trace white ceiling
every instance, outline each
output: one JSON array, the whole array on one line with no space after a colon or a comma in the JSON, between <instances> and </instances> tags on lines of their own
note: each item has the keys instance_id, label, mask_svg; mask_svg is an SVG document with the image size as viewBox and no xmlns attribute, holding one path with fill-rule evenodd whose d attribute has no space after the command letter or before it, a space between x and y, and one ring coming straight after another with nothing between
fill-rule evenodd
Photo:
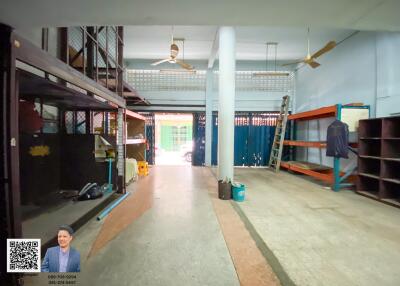
<instances>
[{"instance_id":1,"label":"white ceiling","mask_svg":"<svg viewBox=\"0 0 400 286\"><path fill-rule=\"evenodd\" d=\"M236 39L237 43L236 52L236 58L239 60L266 60L266 42L277 42L277 60L299 59L305 56L307 52L307 28L275 28L248 26L246 27L236 27ZM161 59L169 56L169 48L171 41L172 26L125 26L124 40L125 44L124 55L125 58L145 59ZM215 26L173 26L174 38L185 38L185 59L205 60L209 58L213 42L218 28ZM340 41L355 31L344 29L339 29L315 28L310 31L310 48L311 52L318 50L330 40ZM275 57L274 50L270 49L268 53L268 59L273 60ZM177 42L180 49L180 58L183 52L182 42Z\"/></svg>"},{"instance_id":2,"label":"white ceiling","mask_svg":"<svg viewBox=\"0 0 400 286\"><path fill-rule=\"evenodd\" d=\"M189 59L208 59L217 26L230 25L237 27L237 59L257 60L265 58L265 41L278 41L278 59L294 59L303 57L306 52L306 27L311 27L311 51L321 48L329 40L339 41L355 30L373 30L400 31L400 0L245 0L93 0L37 0L33 1L17 0L0 0L0 21L16 28L53 27L87 25L139 25L126 28L126 57L141 58L163 58L168 55L170 32L170 25L175 25L175 37L185 37L185 56Z\"/></svg>"},{"instance_id":3,"label":"white ceiling","mask_svg":"<svg viewBox=\"0 0 400 286\"><path fill-rule=\"evenodd\" d=\"M0 21L17 28L26 27L96 25L223 25L244 26L249 25L272 26L303 26L340 28L366 30L383 30L400 31L400 0L253 0L112 0L67 0L37 0L33 1L19 0L1 0Z\"/></svg>"}]
</instances>

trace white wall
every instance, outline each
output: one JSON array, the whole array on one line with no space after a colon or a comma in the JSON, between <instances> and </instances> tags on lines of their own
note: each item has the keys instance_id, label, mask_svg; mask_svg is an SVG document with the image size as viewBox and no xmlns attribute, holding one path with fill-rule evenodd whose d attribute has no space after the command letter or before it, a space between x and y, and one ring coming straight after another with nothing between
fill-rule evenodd
<instances>
[{"instance_id":1,"label":"white wall","mask_svg":"<svg viewBox=\"0 0 400 286\"><path fill-rule=\"evenodd\" d=\"M329 53L317 60L322 64L318 69L313 69L306 67L299 69L296 75L296 112L299 112L333 104L341 103L362 102L371 106L371 116L376 117L391 116L400 112L400 33L388 32L361 32L345 41Z\"/></svg>"},{"instance_id":2,"label":"white wall","mask_svg":"<svg viewBox=\"0 0 400 286\"><path fill-rule=\"evenodd\" d=\"M376 117L381 117L395 115L400 116L400 39L400 33L394 33L388 32L386 33L379 33L377 36L377 90L376 113Z\"/></svg>"},{"instance_id":3,"label":"white wall","mask_svg":"<svg viewBox=\"0 0 400 286\"><path fill-rule=\"evenodd\" d=\"M375 114L376 82L376 62L375 33L365 32L360 32L351 38L343 42L329 53L316 60L322 65L315 70L307 66L300 68L296 74L296 112L300 112L339 103L346 104L354 102L360 102L371 105L371 114Z\"/></svg>"},{"instance_id":4,"label":"white wall","mask_svg":"<svg viewBox=\"0 0 400 286\"><path fill-rule=\"evenodd\" d=\"M313 69L306 67L300 68L296 74L296 96L295 113L340 103L345 104L356 102L361 102L371 107L371 117L380 117L393 115L400 112L400 56L398 52L400 45L400 33L392 33L360 32L342 43L329 53L317 60L322 64L319 68ZM323 119L298 123L298 140L322 141L326 140L326 128L334 119ZM333 165L333 159L325 156L325 149L320 150L315 148L297 148L298 160L304 160L329 166ZM342 168L346 169L349 165L355 165L354 155L351 160L342 160ZM356 141L356 134L350 134L351 141Z\"/></svg>"}]
</instances>

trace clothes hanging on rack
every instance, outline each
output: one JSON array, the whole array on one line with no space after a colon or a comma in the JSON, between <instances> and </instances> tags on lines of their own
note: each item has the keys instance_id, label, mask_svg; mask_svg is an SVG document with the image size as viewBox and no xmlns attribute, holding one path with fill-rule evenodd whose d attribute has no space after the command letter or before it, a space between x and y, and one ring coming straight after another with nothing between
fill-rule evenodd
<instances>
[{"instance_id":1,"label":"clothes hanging on rack","mask_svg":"<svg viewBox=\"0 0 400 286\"><path fill-rule=\"evenodd\" d=\"M326 156L334 157L339 158L348 158L349 134L348 124L344 123L339 120L335 120L333 123L328 126L327 131L327 139Z\"/></svg>"}]
</instances>

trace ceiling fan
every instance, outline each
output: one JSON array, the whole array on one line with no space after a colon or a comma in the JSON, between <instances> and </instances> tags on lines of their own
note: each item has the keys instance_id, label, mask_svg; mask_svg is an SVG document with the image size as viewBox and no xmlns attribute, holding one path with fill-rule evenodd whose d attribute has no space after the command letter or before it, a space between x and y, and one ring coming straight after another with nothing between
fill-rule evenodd
<instances>
[{"instance_id":1,"label":"ceiling fan","mask_svg":"<svg viewBox=\"0 0 400 286\"><path fill-rule=\"evenodd\" d=\"M330 41L322 48L316 52L312 55L310 55L310 31L308 27L307 42L307 56L303 59L295 62L289 63L282 65L283 66L292 65L296 64L303 63L307 64L313 68L317 68L321 65L319 63L315 61L315 59L328 52L337 46L335 41Z\"/></svg>"},{"instance_id":2,"label":"ceiling fan","mask_svg":"<svg viewBox=\"0 0 400 286\"><path fill-rule=\"evenodd\" d=\"M160 64L166 62L177 64L181 66L183 68L190 71L194 69L195 68L191 65L185 62L183 61L185 60L178 60L177 57L179 52L179 48L178 47L175 43L175 41L182 41L183 43L183 48L184 46L184 39L175 39L174 41L173 33L171 39L170 52L170 56L166 59L161 60L153 63L151 65L155 66ZM183 50L184 52L184 47Z\"/></svg>"}]
</instances>

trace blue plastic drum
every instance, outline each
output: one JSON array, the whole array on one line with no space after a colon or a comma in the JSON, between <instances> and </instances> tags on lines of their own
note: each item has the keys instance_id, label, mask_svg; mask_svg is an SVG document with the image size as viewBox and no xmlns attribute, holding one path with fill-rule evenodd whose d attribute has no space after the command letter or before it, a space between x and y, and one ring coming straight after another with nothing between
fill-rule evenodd
<instances>
[{"instance_id":1,"label":"blue plastic drum","mask_svg":"<svg viewBox=\"0 0 400 286\"><path fill-rule=\"evenodd\" d=\"M232 192L233 200L239 202L243 202L245 198L245 185L243 184L233 184L232 187Z\"/></svg>"}]
</instances>

